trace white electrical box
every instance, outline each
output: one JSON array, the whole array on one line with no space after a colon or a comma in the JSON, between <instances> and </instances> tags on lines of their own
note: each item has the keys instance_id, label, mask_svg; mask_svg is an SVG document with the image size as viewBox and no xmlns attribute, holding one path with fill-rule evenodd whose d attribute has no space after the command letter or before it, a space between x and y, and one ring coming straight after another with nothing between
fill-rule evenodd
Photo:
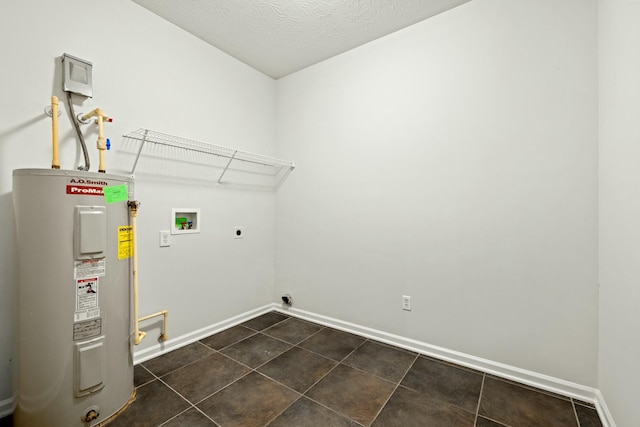
<instances>
[{"instance_id":1,"label":"white electrical box","mask_svg":"<svg viewBox=\"0 0 640 427\"><path fill-rule=\"evenodd\" d=\"M92 63L65 53L62 55L63 75L63 90L66 92L71 92L92 98Z\"/></svg>"}]
</instances>

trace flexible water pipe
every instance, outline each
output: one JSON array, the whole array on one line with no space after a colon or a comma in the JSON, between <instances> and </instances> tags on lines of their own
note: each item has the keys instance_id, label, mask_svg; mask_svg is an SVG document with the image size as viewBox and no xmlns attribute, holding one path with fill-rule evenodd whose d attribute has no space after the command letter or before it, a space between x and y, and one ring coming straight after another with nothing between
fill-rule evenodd
<instances>
[{"instance_id":1,"label":"flexible water pipe","mask_svg":"<svg viewBox=\"0 0 640 427\"><path fill-rule=\"evenodd\" d=\"M58 99L56 96L52 96L51 99L52 125L52 169L60 169L59 157L59 153L58 146L59 148L58 137Z\"/></svg>"},{"instance_id":2,"label":"flexible water pipe","mask_svg":"<svg viewBox=\"0 0 640 427\"><path fill-rule=\"evenodd\" d=\"M66 92L66 97L71 119L73 125L79 140L83 154L84 158L84 166L79 166L77 170L81 170L88 171L90 168L90 161L88 152L84 138L79 126L78 120L75 113L71 96L71 92Z\"/></svg>"},{"instance_id":3,"label":"flexible water pipe","mask_svg":"<svg viewBox=\"0 0 640 427\"><path fill-rule=\"evenodd\" d=\"M163 317L163 321L162 332L159 338L160 341L167 341L167 326L168 310L163 310L153 314L142 317L139 317L138 306L138 276L137 272L138 268L137 259L137 241L136 237L137 223L137 211L140 204L138 201L129 201L128 204L130 210L132 231L131 237L132 249L132 257L133 267L132 271L133 285L134 324L134 345L138 345L146 335L146 332L140 331L139 326L139 322L162 315Z\"/></svg>"}]
</instances>

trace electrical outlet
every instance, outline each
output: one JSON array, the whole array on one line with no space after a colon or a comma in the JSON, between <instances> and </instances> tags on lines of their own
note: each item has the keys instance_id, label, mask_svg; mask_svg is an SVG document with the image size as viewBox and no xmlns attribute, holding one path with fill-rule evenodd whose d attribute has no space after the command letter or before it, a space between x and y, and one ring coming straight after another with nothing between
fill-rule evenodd
<instances>
[{"instance_id":1,"label":"electrical outlet","mask_svg":"<svg viewBox=\"0 0 640 427\"><path fill-rule=\"evenodd\" d=\"M169 247L170 245L170 231L168 230L163 230L159 232L159 243L160 247Z\"/></svg>"},{"instance_id":2,"label":"electrical outlet","mask_svg":"<svg viewBox=\"0 0 640 427\"><path fill-rule=\"evenodd\" d=\"M402 309L406 311L411 311L411 296L403 295L402 298Z\"/></svg>"}]
</instances>

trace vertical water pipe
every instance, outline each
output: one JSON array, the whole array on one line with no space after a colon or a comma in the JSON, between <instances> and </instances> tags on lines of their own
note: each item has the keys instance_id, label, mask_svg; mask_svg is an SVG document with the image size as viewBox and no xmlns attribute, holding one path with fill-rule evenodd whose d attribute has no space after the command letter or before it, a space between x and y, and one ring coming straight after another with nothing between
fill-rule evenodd
<instances>
[{"instance_id":1,"label":"vertical water pipe","mask_svg":"<svg viewBox=\"0 0 640 427\"><path fill-rule=\"evenodd\" d=\"M97 148L99 151L99 165L98 172L102 173L106 173L106 168L104 162L104 152L106 149L106 145L103 130L103 117L101 109L98 108L97 111L98 136L97 144Z\"/></svg>"},{"instance_id":2,"label":"vertical water pipe","mask_svg":"<svg viewBox=\"0 0 640 427\"><path fill-rule=\"evenodd\" d=\"M52 96L51 99L52 126L52 169L60 169L58 145L58 99L56 96Z\"/></svg>"},{"instance_id":3,"label":"vertical water pipe","mask_svg":"<svg viewBox=\"0 0 640 427\"><path fill-rule=\"evenodd\" d=\"M137 223L137 211L140 204L138 201L129 201L128 204L131 214L131 220L132 232L131 236L132 248L132 260L133 264L132 273L133 283L134 327L134 345L138 345L146 335L146 332L140 331L139 326L139 322L158 316L163 316L163 322L162 331L158 341L166 341L168 337L167 332L167 328L168 310L163 310L143 317L139 317L138 302L138 292L137 241L136 237Z\"/></svg>"},{"instance_id":4,"label":"vertical water pipe","mask_svg":"<svg viewBox=\"0 0 640 427\"><path fill-rule=\"evenodd\" d=\"M137 210L140 202L135 201L129 201L128 204L130 210L132 231L131 237L132 251L132 260L133 264L132 271L133 286L134 334L134 345L138 345L144 337L146 333L139 330L138 301L138 276L137 272L138 268L137 263L137 253L136 228Z\"/></svg>"}]
</instances>

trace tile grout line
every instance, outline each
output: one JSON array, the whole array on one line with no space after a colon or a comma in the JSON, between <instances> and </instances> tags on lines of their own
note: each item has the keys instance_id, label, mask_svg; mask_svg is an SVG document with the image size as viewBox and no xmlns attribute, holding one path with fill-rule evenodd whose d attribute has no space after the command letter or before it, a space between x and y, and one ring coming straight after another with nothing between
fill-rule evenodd
<instances>
[{"instance_id":1,"label":"tile grout line","mask_svg":"<svg viewBox=\"0 0 640 427\"><path fill-rule=\"evenodd\" d=\"M193 408L193 406L190 406L185 409L184 410L177 413L161 423L156 425L156 427L161 427L165 425L172 420L173 420L187 411Z\"/></svg>"},{"instance_id":2,"label":"tile grout line","mask_svg":"<svg viewBox=\"0 0 640 427\"><path fill-rule=\"evenodd\" d=\"M219 350L212 349L211 347L206 346L213 350L213 351L230 360L241 365L249 370L248 372L216 391L210 394L193 404L194 406L200 404L205 400L227 388L248 375L253 372L259 374L268 378L299 394L299 392L273 379L256 370L295 347L297 347L297 345L262 333L262 331L256 331L251 328L247 328L257 332L249 337L247 337L239 340ZM221 350L232 346L257 335L257 334L261 334L266 337L275 339L281 342L291 346L291 347L254 368L220 351ZM279 322L278 322L272 326L285 321L285 319ZM265 330L271 328L269 327L262 329ZM321 330L327 328L323 326Z\"/></svg>"},{"instance_id":3,"label":"tile grout line","mask_svg":"<svg viewBox=\"0 0 640 427\"><path fill-rule=\"evenodd\" d=\"M154 375L158 379L159 379L176 371L185 367L189 366L194 363L209 356L214 353L211 353L200 357L166 373L161 376L154 374L151 370L147 368L141 363L140 365L144 367L148 371ZM216 352L216 350L204 344L199 341L195 341L187 346L197 343L203 346L208 350L213 351L211 352ZM173 351L180 350L176 349L158 356L159 357L169 354ZM146 363L152 360L155 360L155 358L148 361L142 363ZM186 348L186 346L181 348Z\"/></svg>"},{"instance_id":4,"label":"tile grout line","mask_svg":"<svg viewBox=\"0 0 640 427\"><path fill-rule=\"evenodd\" d=\"M221 425L219 424L196 406L195 405L192 407L208 419L211 420L216 427L221 427Z\"/></svg>"},{"instance_id":5,"label":"tile grout line","mask_svg":"<svg viewBox=\"0 0 640 427\"><path fill-rule=\"evenodd\" d=\"M303 397L359 425L363 425L357 421L352 419L346 414L339 412L308 396L306 393L319 383L340 365L344 366L393 384L395 383L395 387L385 402L381 407L374 417L371 422L373 422L391 397L413 365L419 354L415 353L413 361L409 364L400 380L396 383L388 379L352 366L342 363L354 353L368 342L376 343L378 342L366 338L356 347L338 361L309 349L301 347L299 345L324 329L333 329L326 327L314 333L286 351L290 351L293 347L303 351L307 351L315 355L337 363L333 367L304 391L301 393L276 380L261 372L257 371L257 368L264 366L268 361L254 369L258 373L275 382L301 395L296 401ZM284 352L273 358L272 360L284 353ZM285 412L283 411L278 416ZM294 401L290 406L293 405Z\"/></svg>"},{"instance_id":6,"label":"tile grout line","mask_svg":"<svg viewBox=\"0 0 640 427\"><path fill-rule=\"evenodd\" d=\"M360 344L345 356L337 363L341 364L349 357L364 345L368 340L369 339L364 339ZM347 366L349 365L344 365Z\"/></svg>"},{"instance_id":7,"label":"tile grout line","mask_svg":"<svg viewBox=\"0 0 640 427\"><path fill-rule=\"evenodd\" d=\"M316 400L305 394L301 394L300 398L305 398L314 403L319 405L328 410L350 421L351 422L355 423L359 426L362 426L363 424L351 418L346 414L344 414ZM310 387L310 388L305 391L305 393L310 390L313 386ZM318 382L320 381L319 379Z\"/></svg>"},{"instance_id":8,"label":"tile grout line","mask_svg":"<svg viewBox=\"0 0 640 427\"><path fill-rule=\"evenodd\" d=\"M194 407L199 410L196 405L200 404L200 403L221 391L227 388L241 379L245 377L255 369L222 353L216 350L213 350L214 352L231 361L239 364L248 369L249 371L212 393L197 401L192 402L188 399L172 388L169 384L162 380L162 378L157 377L158 380L164 384ZM183 366L189 366L191 363L188 364ZM239 342L243 340L237 341ZM203 413L205 416L207 415Z\"/></svg>"},{"instance_id":9,"label":"tile grout line","mask_svg":"<svg viewBox=\"0 0 640 427\"><path fill-rule=\"evenodd\" d=\"M160 378L158 378L158 381L165 385L167 387L181 398L187 402L190 406L183 411L182 411L166 420L158 426L158 427L177 417L178 416L192 408L194 408L200 412L198 408L188 399ZM215 421L210 419L207 415L203 413L203 415L212 421L217 425L218 425Z\"/></svg>"},{"instance_id":10,"label":"tile grout line","mask_svg":"<svg viewBox=\"0 0 640 427\"><path fill-rule=\"evenodd\" d=\"M576 405L573 398L571 398L572 407L575 418L576 419L577 427L581 427L581 424L577 413L576 406Z\"/></svg>"},{"instance_id":11,"label":"tile grout line","mask_svg":"<svg viewBox=\"0 0 640 427\"><path fill-rule=\"evenodd\" d=\"M388 379L352 366L347 365L343 362L368 342L377 344L378 342L365 337L360 344L339 360L333 359L309 349L300 347L300 344L326 329L333 329L320 324L321 328L295 344L273 336L268 335L263 332L289 319L289 317L259 331L253 329L243 325L239 325L249 330L255 332L248 337L243 338L227 346L217 350L203 343L199 339L198 343L214 353L218 353L224 357L249 369L249 371L240 377L216 391L194 403L184 397L159 377L143 366L145 370L168 387L186 401L194 408L200 412L217 425L217 423L201 411L196 405L231 386L253 372L273 381L299 395L296 399L275 417L269 423L269 424L288 409L292 405L302 397L304 397L317 404L347 419L360 425L360 423L350 418L347 414L343 414L307 396L306 393L319 383L341 364L347 367L372 376L393 384L394 382ZM303 392L301 393L257 370L293 348L297 348L304 351L308 351L313 354L336 363L333 367ZM254 368L221 352L223 350L257 335L258 333L265 337L275 339L278 341L291 346L291 347ZM414 356L413 361L409 365L400 379L395 385L393 390L371 421L372 424L379 414L384 408L397 389L404 378L421 355L413 352ZM182 368L211 355L207 355L182 366L162 376L163 377ZM176 415L163 423L163 424L176 417L189 409L189 408Z\"/></svg>"},{"instance_id":12,"label":"tile grout line","mask_svg":"<svg viewBox=\"0 0 640 427\"><path fill-rule=\"evenodd\" d=\"M316 385L338 366L342 363L341 362L300 346L299 345L329 327L311 322L306 322L322 327L300 341L294 344L274 336L263 334L263 332L278 324L287 320L285 319L258 332L265 336L272 338L292 346L283 352L260 365L255 368L251 368L252 371L298 394L298 397L264 426L267 427L285 412L300 399L305 398L346 419L359 425L362 425L344 414L340 413L333 409L307 396L306 393ZM257 370L257 369L294 348L305 351L335 363L337 363L321 377L301 393L273 378ZM343 360L351 354L355 349L342 359ZM356 349L360 347L365 342L363 341Z\"/></svg>"},{"instance_id":13,"label":"tile grout line","mask_svg":"<svg viewBox=\"0 0 640 427\"><path fill-rule=\"evenodd\" d=\"M216 426L220 426L217 423L203 412L196 406L212 396L233 384L246 376L254 369L202 343L200 343L212 351L213 352L194 361L188 363L160 377L154 374L150 370L143 366L143 368L149 372L159 381L187 402L194 408L203 414L207 418L211 420ZM216 391L195 402L195 403L188 399L172 387L166 382L162 378L185 367L189 366L198 361L215 354L216 353L224 357L249 369L249 371L235 380ZM163 424L191 408L188 408L170 419L162 423ZM149 384L152 380L145 384ZM243 341L241 340L237 342Z\"/></svg>"},{"instance_id":14,"label":"tile grout line","mask_svg":"<svg viewBox=\"0 0 640 427\"><path fill-rule=\"evenodd\" d=\"M264 377L269 380L275 382L275 383L284 387L287 389L292 391L298 395L293 401L266 423L264 427L266 427L274 421L279 417L294 404L303 397L303 394L272 378L254 369L253 372Z\"/></svg>"},{"instance_id":15,"label":"tile grout line","mask_svg":"<svg viewBox=\"0 0 640 427\"><path fill-rule=\"evenodd\" d=\"M155 374L141 364L140 363L141 368L148 372L153 378L149 381L146 382L142 384L137 385L137 387L134 383L134 388L136 389L139 387L145 386L155 380L160 379Z\"/></svg>"},{"instance_id":16,"label":"tile grout line","mask_svg":"<svg viewBox=\"0 0 640 427\"><path fill-rule=\"evenodd\" d=\"M464 367L457 366L454 364L446 363L442 363L436 359L431 358L418 353L418 356L416 360L422 358L428 361L441 364L447 367L462 370L476 375L483 376L483 383L484 381L484 373L476 370L468 369ZM470 414L474 413L470 410L465 408L454 403L448 402L436 397L432 397L433 400L448 404L459 408L465 411ZM407 385L403 385L403 387L409 390L416 392L421 393L418 389L411 387Z\"/></svg>"},{"instance_id":17,"label":"tile grout line","mask_svg":"<svg viewBox=\"0 0 640 427\"><path fill-rule=\"evenodd\" d=\"M257 371L257 368L265 365L263 364L256 368L256 373L260 374L273 381L301 395L278 415L279 416L297 401L301 398L305 398L327 409L336 414L360 425L360 423L352 419L347 415L339 412L313 399L305 394L320 382L341 364L343 363L340 362L344 360L359 348L367 341L366 339L340 361L330 358L298 345L325 329L328 327L323 327L323 328L296 344L286 351L289 351L294 348L298 348L299 350L311 352L310 353L336 363L336 364L321 377L301 393L278 381L261 372ZM272 420L268 423L272 423L277 417Z\"/></svg>"},{"instance_id":18,"label":"tile grout line","mask_svg":"<svg viewBox=\"0 0 640 427\"><path fill-rule=\"evenodd\" d=\"M258 333L268 338L273 338L285 344L290 346L290 347L278 354L272 357L254 368L246 364L239 360L237 360L231 356L226 354L219 351L220 354L235 362L247 367L250 369L256 369L260 367L293 348L296 345L264 334ZM230 347L246 340L244 339L237 342L232 345L225 347L225 349ZM248 339L256 336L256 334L251 337L245 338Z\"/></svg>"},{"instance_id":19,"label":"tile grout line","mask_svg":"<svg viewBox=\"0 0 640 427\"><path fill-rule=\"evenodd\" d=\"M293 345L301 350L307 351L313 354L321 357L336 363L340 364L355 351L361 347L366 341L366 339L353 350L346 355L346 356L339 360L334 359L310 349L299 346L303 343L308 339L320 332L320 330L307 338L301 341L297 344ZM324 329L331 329L333 328L324 327Z\"/></svg>"},{"instance_id":20,"label":"tile grout line","mask_svg":"<svg viewBox=\"0 0 640 427\"><path fill-rule=\"evenodd\" d=\"M145 383L134 387L136 389L157 380L168 387L172 391L189 403L190 407L187 408L183 411L178 413L172 417L166 420L157 426L158 427L164 425L175 418L176 418L190 409L193 408L199 412L214 423L215 426L220 427L218 423L217 423L198 408L191 401L187 399L170 386L164 381L140 363L140 366L152 375L155 378Z\"/></svg>"},{"instance_id":21,"label":"tile grout line","mask_svg":"<svg viewBox=\"0 0 640 427\"><path fill-rule=\"evenodd\" d=\"M315 402L316 401L312 399L305 394L308 392L325 378L340 365L340 362L337 362L333 359L331 359L327 358L327 359L337 363L322 376L304 391L303 395ZM312 352L312 354L324 357L316 353Z\"/></svg>"},{"instance_id":22,"label":"tile grout line","mask_svg":"<svg viewBox=\"0 0 640 427\"><path fill-rule=\"evenodd\" d=\"M296 346L299 350L307 351L315 355L337 363L316 381L301 394L310 400L339 414L345 417L350 420L352 419L345 414L343 414L338 412L331 408L330 408L306 395L307 391L308 392L325 378L339 366L341 365L343 361L359 348L366 342L366 338L364 341L348 354L339 361L337 361L324 355L302 347ZM301 343L305 341L304 339Z\"/></svg>"},{"instance_id":23,"label":"tile grout line","mask_svg":"<svg viewBox=\"0 0 640 427\"><path fill-rule=\"evenodd\" d=\"M561 400L570 402L573 398L569 396L560 394L523 383L507 378L498 376L490 373L485 373L490 379L497 380L509 384L523 388L537 393L542 394Z\"/></svg>"},{"instance_id":24,"label":"tile grout line","mask_svg":"<svg viewBox=\"0 0 640 427\"><path fill-rule=\"evenodd\" d=\"M218 353L222 356L249 369L249 371L214 392L195 402L192 406L195 406L201 403L205 400L209 399L209 398L234 384L238 381L250 374L254 369L249 366L242 363L222 353Z\"/></svg>"},{"instance_id":25,"label":"tile grout line","mask_svg":"<svg viewBox=\"0 0 640 427\"><path fill-rule=\"evenodd\" d=\"M198 408L196 405L200 403L221 391L227 388L252 372L255 372L261 375L256 369L230 357L223 353L201 342L201 340L194 341L207 349L213 352L179 367L162 375L163 377L177 371L211 355L217 353L224 357L249 369L249 371L240 377L225 386L201 399L196 402L195 403L188 399L172 387L159 376L146 367L141 362L140 366L152 375L154 379L138 386L134 387L135 388L148 384L156 380L163 384L173 392L189 404L190 406L159 424L158 427L159 427L176 418L192 408L198 411L208 419L214 423L214 425L219 427L219 424ZM226 348L236 344L254 336L261 332L249 327L242 326L256 333L237 341L223 348ZM290 318L290 317L263 329L265 330ZM275 357L258 366L259 367L267 363L278 356L273 356ZM264 336L269 337L269 335L263 334ZM321 330L327 328L323 326ZM298 391L292 390L298 394ZM286 342L287 344L291 345L291 343ZM298 400L301 395L294 402ZM272 337L270 337L276 339L278 338ZM283 340L278 340L284 342ZM169 354L169 352L164 354Z\"/></svg>"},{"instance_id":26,"label":"tile grout line","mask_svg":"<svg viewBox=\"0 0 640 427\"><path fill-rule=\"evenodd\" d=\"M242 342L260 333L259 331L256 331L250 328L249 328L244 327L247 329L252 332L254 332L252 334L246 337L240 339L230 344L225 346L218 349L213 348L206 344L205 344L200 341L198 341L209 348L213 349L214 351L221 352L221 351L241 342ZM208 337L207 337L203 339L210 338ZM236 326L240 326L242 325L238 325Z\"/></svg>"},{"instance_id":27,"label":"tile grout line","mask_svg":"<svg viewBox=\"0 0 640 427\"><path fill-rule=\"evenodd\" d=\"M256 332L256 333L248 337L242 339L236 342L225 347L224 348L230 347L238 343L254 336L261 333L265 337L274 339L291 346L296 346L310 338L323 330L328 328L327 326L316 324L312 322L291 317L288 318L283 320L263 329L258 331L251 328L247 328ZM264 333L264 332L281 323L289 319L296 319L320 327L320 329L314 332L300 341L296 343L292 343L281 338Z\"/></svg>"},{"instance_id":28,"label":"tile grout line","mask_svg":"<svg viewBox=\"0 0 640 427\"><path fill-rule=\"evenodd\" d=\"M483 416L483 418L484 418L491 421L496 424L497 424L502 427L512 427L508 425L498 421L494 419L487 416Z\"/></svg>"},{"instance_id":29,"label":"tile grout line","mask_svg":"<svg viewBox=\"0 0 640 427\"><path fill-rule=\"evenodd\" d=\"M340 365L342 365L347 368L375 377L375 378L395 385L400 383L390 379L382 377L357 367L351 366L340 362L335 366ZM403 375L402 379L403 377L404 379L404 373Z\"/></svg>"},{"instance_id":30,"label":"tile grout line","mask_svg":"<svg viewBox=\"0 0 640 427\"><path fill-rule=\"evenodd\" d=\"M400 379L395 386L393 390L389 395L383 404L372 419L371 424L373 424L377 418L384 409L392 397L396 392L400 385L419 357L419 354L416 354L412 362L408 367Z\"/></svg>"},{"instance_id":31,"label":"tile grout line","mask_svg":"<svg viewBox=\"0 0 640 427\"><path fill-rule=\"evenodd\" d=\"M298 396L292 403L285 408L267 423L266 427L274 421L301 398L305 398L312 402L313 402L350 421L357 423L358 425L362 425L345 414L338 412L334 409L327 406L311 398L305 394L307 392L323 379L338 366L342 363L335 360L319 354L307 349L300 347L296 344L294 344L290 348L255 368L249 366L228 356L229 359L241 364L252 370L222 389L226 388L248 375L249 373L254 372L297 394ZM292 349L297 347L299 350L306 351L323 358L336 363L332 368L303 392L302 393L275 379L257 370L259 368ZM319 332L320 330L299 342L301 343L312 336ZM208 398L222 390L220 389L206 398ZM281 340L280 341L291 345L291 343ZM354 349L349 355L354 351Z\"/></svg>"},{"instance_id":32,"label":"tile grout line","mask_svg":"<svg viewBox=\"0 0 640 427\"><path fill-rule=\"evenodd\" d=\"M201 403L205 400L225 389L253 372L267 378L300 395L300 398L305 393L301 393L259 371L258 369L276 358L298 346L285 341L278 340L291 346L290 348L259 365L254 368L223 353L217 352L222 356L250 370L240 377L216 391L196 402L194 406ZM335 361L335 360L321 356L328 360ZM297 347L303 350L308 351L308 350ZM318 382L325 377L323 376ZM335 368L334 366L329 372ZM304 392L309 390L312 386ZM264 336L268 337L270 336L266 335ZM244 341L241 340L237 342Z\"/></svg>"},{"instance_id":33,"label":"tile grout line","mask_svg":"<svg viewBox=\"0 0 640 427\"><path fill-rule=\"evenodd\" d=\"M206 418L212 422L216 427L220 427L221 426L217 423L198 408L194 405L192 405L183 411L182 411L158 425L155 427L160 427L164 426L171 421L177 418L188 411L192 409L194 409L201 414Z\"/></svg>"},{"instance_id":34,"label":"tile grout line","mask_svg":"<svg viewBox=\"0 0 640 427\"><path fill-rule=\"evenodd\" d=\"M268 313L265 313L265 314L257 316L244 322L237 325L235 326L242 326L246 328L250 329L256 332L260 332L264 330L268 329L274 326L287 320L293 318L290 316L286 316L286 318L278 321L274 323L259 330L245 325L245 324L262 316L263 316ZM269 313L274 313L272 312L274 311L270 312Z\"/></svg>"},{"instance_id":35,"label":"tile grout line","mask_svg":"<svg viewBox=\"0 0 640 427\"><path fill-rule=\"evenodd\" d=\"M297 346L313 336L325 329L327 328L323 326L323 328L313 333L309 336L301 340L296 343L292 343L283 339L273 336L267 334L263 334L264 336L275 339L279 341L287 344L293 346Z\"/></svg>"},{"instance_id":36,"label":"tile grout line","mask_svg":"<svg viewBox=\"0 0 640 427\"><path fill-rule=\"evenodd\" d=\"M474 424L474 427L478 426L477 425L477 421L479 416L479 411L480 405L482 398L484 386L484 383L486 378L486 374L483 374L483 378L482 380L480 392L476 409Z\"/></svg>"},{"instance_id":37,"label":"tile grout line","mask_svg":"<svg viewBox=\"0 0 640 427\"><path fill-rule=\"evenodd\" d=\"M381 343L377 341L366 338L365 341L347 356L338 363L341 364L352 369L371 375L379 379L392 383L396 384L396 381L385 378L376 374L354 366L344 363L348 357L365 344L369 342L373 344L380 345ZM402 350L415 355L413 360L405 370L397 384L400 384L415 362L416 359L420 357L420 353L411 352L407 350L401 349ZM387 344L382 343L382 345L388 346ZM390 346L388 347L394 348Z\"/></svg>"},{"instance_id":38,"label":"tile grout line","mask_svg":"<svg viewBox=\"0 0 640 427\"><path fill-rule=\"evenodd\" d=\"M268 363L277 357L288 351L312 336L327 328L322 324L320 329L304 339L297 344L293 344L278 338L262 333L267 330L285 321L294 318L289 316L285 319L283 319L261 330L257 330L242 324L237 325L248 329L256 333L241 339L227 346L217 350L201 342L201 340L195 341L199 344L212 351L212 353L185 364L165 374L160 377L152 372L142 364L139 364L156 379L159 380L182 398L194 407L215 394L227 388L252 372L255 372L270 379L272 379L257 371L257 369ZM162 380L163 377L177 371L211 355L217 353L224 357L249 369L249 371L240 377L216 391L210 394L194 403L187 399ZM259 334L274 339L291 346L291 347L254 368L221 352L222 350L244 341ZM291 390L299 394L301 393L287 387ZM154 380L152 380L142 385L146 385ZM312 322L304 321L307 323L316 324Z\"/></svg>"},{"instance_id":39,"label":"tile grout line","mask_svg":"<svg viewBox=\"0 0 640 427\"><path fill-rule=\"evenodd\" d=\"M297 399L293 401L290 405L281 412L264 427L266 427L274 421L292 405L302 398L306 398L310 401L315 403L348 420L362 426L362 424L352 419L347 415L339 412L332 408L331 408L305 394L316 385L338 366L342 363L335 360L295 345L286 351L288 351L294 348L298 348L299 350L308 351L313 354L336 363L331 369L310 386L302 393L275 379L257 370L260 367L264 366L264 364L252 370L262 376L294 392L299 395ZM283 351L279 356L285 353Z\"/></svg>"}]
</instances>

